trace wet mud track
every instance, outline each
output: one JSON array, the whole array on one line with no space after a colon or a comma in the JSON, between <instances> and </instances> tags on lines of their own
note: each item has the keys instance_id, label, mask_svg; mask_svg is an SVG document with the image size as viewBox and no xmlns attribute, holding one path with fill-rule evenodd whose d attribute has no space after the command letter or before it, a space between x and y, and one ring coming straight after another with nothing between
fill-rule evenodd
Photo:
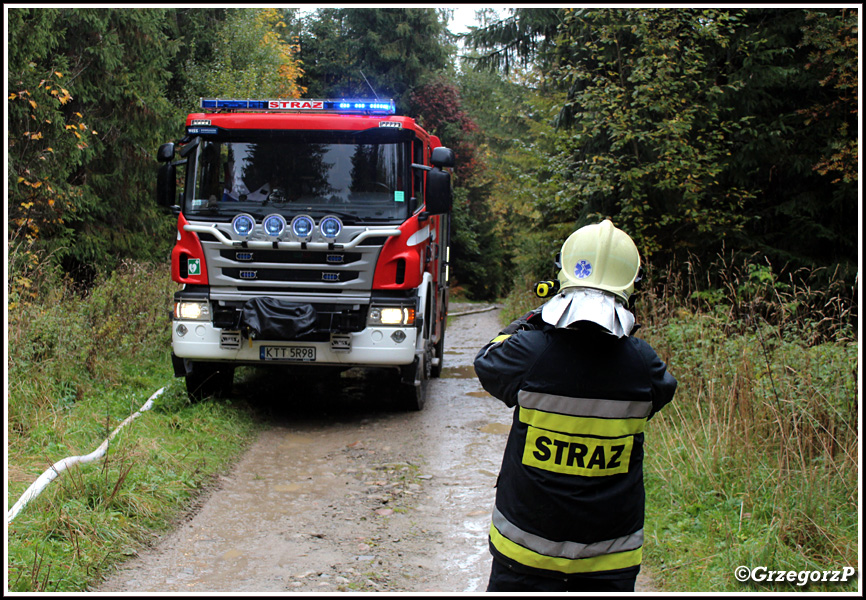
<instances>
[{"instance_id":1,"label":"wet mud track","mask_svg":"<svg viewBox=\"0 0 866 600\"><path fill-rule=\"evenodd\" d=\"M490 559L486 541L496 477L510 424L510 411L482 390L471 366L476 352L501 329L495 310L463 316L453 317L446 333L446 355L441 378L430 380L426 407L420 412L404 412L390 400L390 381L375 372L345 372L339 381L330 376L319 382L300 381L265 370L235 384L235 395L248 399L262 410L270 426L185 523L124 565L94 592L147 592L476 592L486 587ZM472 308L452 303L451 314Z\"/></svg>"},{"instance_id":2,"label":"wet mud track","mask_svg":"<svg viewBox=\"0 0 866 600\"><path fill-rule=\"evenodd\" d=\"M314 382L264 370L236 383L234 393L260 408L269 427L178 529L129 561L94 591L124 593L420 592L481 592L486 588L490 562L487 540L496 479L511 420L511 411L481 389L471 364L478 349L501 329L497 310L478 312L478 305L450 305L452 317L446 333L445 363L441 378L430 380L425 410L406 413L391 401L391 381L379 373L349 371L338 377L326 375ZM650 589L647 581L639 579L638 589Z\"/></svg>"}]
</instances>

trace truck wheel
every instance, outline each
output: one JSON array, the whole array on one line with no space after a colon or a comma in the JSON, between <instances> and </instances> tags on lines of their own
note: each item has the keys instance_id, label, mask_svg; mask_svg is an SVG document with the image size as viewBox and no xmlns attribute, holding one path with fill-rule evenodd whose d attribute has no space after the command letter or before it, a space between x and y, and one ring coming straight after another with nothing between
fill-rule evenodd
<instances>
[{"instance_id":1,"label":"truck wheel","mask_svg":"<svg viewBox=\"0 0 866 600\"><path fill-rule=\"evenodd\" d=\"M403 370L401 380L395 391L400 408L410 411L418 411L422 410L426 401L427 390L430 374L430 356L429 351L417 358L408 369Z\"/></svg>"},{"instance_id":2,"label":"truck wheel","mask_svg":"<svg viewBox=\"0 0 866 600\"><path fill-rule=\"evenodd\" d=\"M185 361L187 370L185 378L188 396L192 402L198 402L208 397L222 398L231 392L234 373L234 366L228 365Z\"/></svg>"},{"instance_id":3,"label":"truck wheel","mask_svg":"<svg viewBox=\"0 0 866 600\"><path fill-rule=\"evenodd\" d=\"M431 378L439 378L444 367L444 345L445 331L443 327L439 340L436 344L433 354L434 360L430 362L436 363L431 365L430 374Z\"/></svg>"}]
</instances>

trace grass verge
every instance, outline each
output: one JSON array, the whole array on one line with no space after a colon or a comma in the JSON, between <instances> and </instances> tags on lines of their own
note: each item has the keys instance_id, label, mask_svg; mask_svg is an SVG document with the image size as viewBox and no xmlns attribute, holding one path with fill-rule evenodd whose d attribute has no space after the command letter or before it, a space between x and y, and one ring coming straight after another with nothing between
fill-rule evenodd
<instances>
[{"instance_id":1,"label":"grass verge","mask_svg":"<svg viewBox=\"0 0 866 600\"><path fill-rule=\"evenodd\" d=\"M675 401L649 424L646 461L648 565L657 583L669 591L779 592L804 591L808 592L857 591L858 582L811 581L805 586L787 581L739 583L733 573L739 565L778 571L833 571L858 564L858 517L857 344L825 343L807 347L795 340L773 339L771 330L729 335L725 321L705 315L690 315L643 333L665 358L680 384Z\"/></svg>"},{"instance_id":2,"label":"grass verge","mask_svg":"<svg viewBox=\"0 0 866 600\"><path fill-rule=\"evenodd\" d=\"M164 265L127 264L85 292L38 269L15 271L17 281L28 281L27 294L10 294L8 340L7 453L7 506L11 508L33 481L52 464L64 458L92 453L123 420L140 408L157 389L167 386L152 408L130 423L112 440L105 458L64 471L7 526L7 560L8 590L14 592L74 592L88 590L117 564L140 551L159 533L169 530L219 472L225 472L248 444L258 428L249 408L226 400L190 404L182 380L174 379L170 361L168 310L174 288Z\"/></svg>"}]
</instances>

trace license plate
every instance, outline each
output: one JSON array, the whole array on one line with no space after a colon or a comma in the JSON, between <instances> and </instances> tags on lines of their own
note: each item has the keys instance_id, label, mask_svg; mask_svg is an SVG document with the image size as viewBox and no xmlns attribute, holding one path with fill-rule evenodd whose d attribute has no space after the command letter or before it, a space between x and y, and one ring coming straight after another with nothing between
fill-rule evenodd
<instances>
[{"instance_id":1,"label":"license plate","mask_svg":"<svg viewBox=\"0 0 866 600\"><path fill-rule=\"evenodd\" d=\"M316 360L316 347L292 346L287 347L283 346L262 346L260 349L260 360L288 361L313 362Z\"/></svg>"}]
</instances>

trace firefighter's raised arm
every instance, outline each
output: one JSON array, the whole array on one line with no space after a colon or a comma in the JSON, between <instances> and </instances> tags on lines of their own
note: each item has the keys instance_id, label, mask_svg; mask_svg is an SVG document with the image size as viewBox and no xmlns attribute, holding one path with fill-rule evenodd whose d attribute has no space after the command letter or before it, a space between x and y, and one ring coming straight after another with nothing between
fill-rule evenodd
<instances>
[{"instance_id":1,"label":"firefighter's raised arm","mask_svg":"<svg viewBox=\"0 0 866 600\"><path fill-rule=\"evenodd\" d=\"M510 407L517 405L517 395L526 373L535 361L542 339L528 334L540 330L544 325L540 317L540 309L536 309L513 321L479 351L474 363L476 373L484 389Z\"/></svg>"}]
</instances>

